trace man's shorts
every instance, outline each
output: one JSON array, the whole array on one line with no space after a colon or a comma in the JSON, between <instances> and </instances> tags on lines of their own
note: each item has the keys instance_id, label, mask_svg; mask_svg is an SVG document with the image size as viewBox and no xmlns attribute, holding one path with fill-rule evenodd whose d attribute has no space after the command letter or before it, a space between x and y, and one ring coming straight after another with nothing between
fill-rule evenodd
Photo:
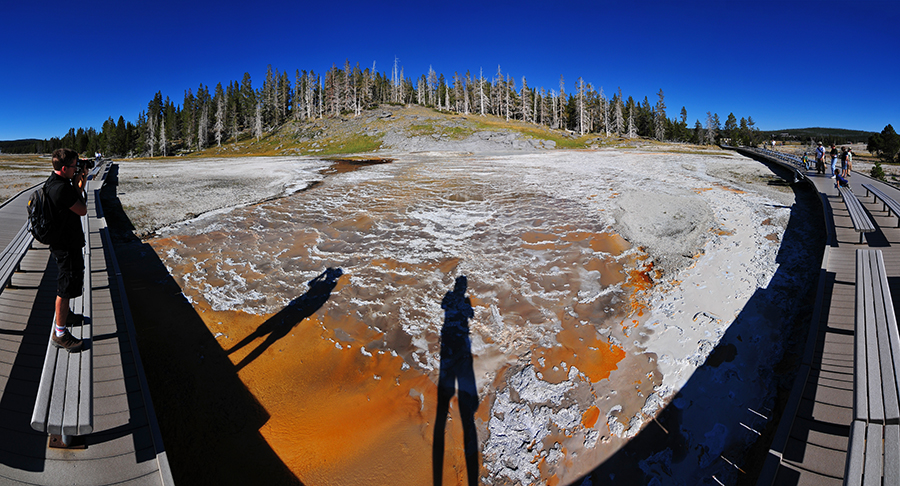
<instances>
[{"instance_id":1,"label":"man's shorts","mask_svg":"<svg viewBox=\"0 0 900 486\"><path fill-rule=\"evenodd\" d=\"M84 258L82 250L80 249L68 250L52 249L51 251L57 262L58 269L57 294L60 297L69 299L81 296L83 291L84 277Z\"/></svg>"}]
</instances>

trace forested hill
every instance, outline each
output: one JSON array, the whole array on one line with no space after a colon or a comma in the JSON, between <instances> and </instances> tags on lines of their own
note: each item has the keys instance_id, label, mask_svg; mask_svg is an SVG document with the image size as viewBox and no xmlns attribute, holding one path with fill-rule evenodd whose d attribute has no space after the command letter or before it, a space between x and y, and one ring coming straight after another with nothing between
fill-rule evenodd
<instances>
[{"instance_id":1,"label":"forested hill","mask_svg":"<svg viewBox=\"0 0 900 486\"><path fill-rule=\"evenodd\" d=\"M184 90L182 98L173 99L158 91L145 106L134 107L136 121L109 118L99 127L71 128L65 136L35 143L33 152L47 153L60 146L70 147L81 153L101 152L111 156L164 156L203 152L211 147L234 143L249 138L262 138L291 124L313 124L322 119L357 118L364 112L384 105L425 107L442 113L491 116L583 136L590 133L711 144L727 139L732 143L751 144L759 133L751 116L708 112L700 116L690 115L684 107L666 107L662 88L653 95L628 96L619 89L604 89L581 78L566 83L561 76L558 87L530 86L524 76L514 76L497 68L496 73L437 73L433 69L411 78L396 61L391 73L383 73L345 61L343 69L335 65L323 73L303 70L280 71L270 66L259 89L246 72L240 81L235 80Z\"/></svg>"},{"instance_id":2,"label":"forested hill","mask_svg":"<svg viewBox=\"0 0 900 486\"><path fill-rule=\"evenodd\" d=\"M0 141L0 153L40 153L39 147L43 147L45 142L37 139L23 139L25 140L4 141Z\"/></svg>"},{"instance_id":3,"label":"forested hill","mask_svg":"<svg viewBox=\"0 0 900 486\"><path fill-rule=\"evenodd\" d=\"M834 143L838 144L865 143L874 132L834 128L811 127L813 128L786 129L780 130L764 131L760 133L767 139L808 141L811 139L817 142L820 141L826 144Z\"/></svg>"}]
</instances>

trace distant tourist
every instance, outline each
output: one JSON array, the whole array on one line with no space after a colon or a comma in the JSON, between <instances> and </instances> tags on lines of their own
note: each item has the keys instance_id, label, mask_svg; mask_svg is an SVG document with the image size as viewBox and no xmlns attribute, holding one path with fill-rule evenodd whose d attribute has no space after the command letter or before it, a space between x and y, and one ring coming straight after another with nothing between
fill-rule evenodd
<instances>
[{"instance_id":1,"label":"distant tourist","mask_svg":"<svg viewBox=\"0 0 900 486\"><path fill-rule=\"evenodd\" d=\"M842 147L841 150L840 160L841 162L841 175L846 178L848 175L848 147Z\"/></svg>"},{"instance_id":2,"label":"distant tourist","mask_svg":"<svg viewBox=\"0 0 900 486\"><path fill-rule=\"evenodd\" d=\"M849 176L850 171L852 171L852 160L853 156L852 149L851 147L848 147L847 156L847 162L848 178Z\"/></svg>"},{"instance_id":3,"label":"distant tourist","mask_svg":"<svg viewBox=\"0 0 900 486\"><path fill-rule=\"evenodd\" d=\"M69 300L82 295L84 278L84 260L82 250L85 244L80 217L87 214L86 195L85 189L86 175L83 171L79 170L78 155L73 149L60 148L53 152L52 157L53 172L46 183L47 195L55 214L55 223L61 226L61 234L56 242L51 243L50 250L58 265L57 294L55 302L55 331L52 335L51 340L54 346L73 352L81 350L83 342L70 334L66 325L79 325L84 316L69 313Z\"/></svg>"},{"instance_id":4,"label":"distant tourist","mask_svg":"<svg viewBox=\"0 0 900 486\"><path fill-rule=\"evenodd\" d=\"M831 170L832 174L831 178L834 180L837 169L838 156L839 152L834 144L832 144L830 152L831 160Z\"/></svg>"},{"instance_id":5,"label":"distant tourist","mask_svg":"<svg viewBox=\"0 0 900 486\"><path fill-rule=\"evenodd\" d=\"M840 172L835 173L835 175L836 180L835 183L835 188L838 188L838 186L845 187L849 187L849 181L845 178L842 176Z\"/></svg>"},{"instance_id":6,"label":"distant tourist","mask_svg":"<svg viewBox=\"0 0 900 486\"><path fill-rule=\"evenodd\" d=\"M825 149L823 146L822 142L818 142L818 145L815 152L816 170L817 174L820 173L825 174L825 164L824 160L825 154Z\"/></svg>"}]
</instances>

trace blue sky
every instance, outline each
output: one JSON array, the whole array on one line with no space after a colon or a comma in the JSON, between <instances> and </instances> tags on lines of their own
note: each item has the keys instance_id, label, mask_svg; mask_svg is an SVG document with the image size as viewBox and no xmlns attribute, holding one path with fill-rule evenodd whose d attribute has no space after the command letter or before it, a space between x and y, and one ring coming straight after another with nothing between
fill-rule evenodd
<instances>
[{"instance_id":1,"label":"blue sky","mask_svg":"<svg viewBox=\"0 0 900 486\"><path fill-rule=\"evenodd\" d=\"M657 91L663 89L668 116L675 119L685 106L690 126L708 112L752 118L761 130L818 126L879 131L887 124L900 124L900 3L894 0L810 1L530 1L379 2L223 1L29 1L4 4L0 37L0 140L60 137L70 128L99 127L109 117L134 121L158 90L180 105L186 90L238 80L250 72L254 87L261 88L268 64L292 77L298 68L324 73L333 63L342 66L345 60L388 73L396 55L408 77L418 77L431 67L448 77L468 70L492 79L498 68L533 87L559 90L559 77L564 76L567 92L573 92L578 76L610 95L620 87L624 95L655 104Z\"/></svg>"}]
</instances>

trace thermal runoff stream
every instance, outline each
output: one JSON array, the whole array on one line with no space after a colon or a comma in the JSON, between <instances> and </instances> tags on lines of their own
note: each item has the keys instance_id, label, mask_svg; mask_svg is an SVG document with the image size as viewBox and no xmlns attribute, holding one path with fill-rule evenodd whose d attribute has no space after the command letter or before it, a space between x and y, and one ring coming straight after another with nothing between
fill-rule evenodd
<instances>
[{"instance_id":1,"label":"thermal runoff stream","mask_svg":"<svg viewBox=\"0 0 900 486\"><path fill-rule=\"evenodd\" d=\"M701 235L700 246L687 250L680 268L701 268L704 240L727 246L737 226L755 225L757 234L764 215L703 209L694 215L691 204L667 204L671 200L699 201L705 207L712 197L744 205L750 197L703 174L688 180L667 168L700 163L702 156L680 155L659 162L657 181L626 183L636 155L570 153L508 156L446 155L426 153L322 176L320 161L296 172L294 185L309 188L261 203L219 211L160 230L150 243L238 371L238 375L271 417L259 432L303 484L429 484L436 467L444 484L464 484L472 471L489 484L568 483L593 470L647 424L690 374L677 366L695 356L704 338L715 344L760 280L741 278L738 255L726 262L748 291L717 300L730 303L729 311L709 306L710 321L692 320L698 338L680 335L669 343L690 343L683 354L653 347L654 334L666 335L665 314L683 314L678 297L651 307L651 289L664 275L645 249L634 246L615 229L625 224L632 234L643 234L625 209L654 203L652 210L691 222L666 236L676 246L692 232ZM475 430L478 457L467 456L464 430ZM771 247L763 256L773 262L779 237L766 239L767 230L758 239ZM770 264L759 278L765 281L775 270ZM442 374L449 393L437 393ZM635 187L649 190L643 199Z\"/></svg>"}]
</instances>

